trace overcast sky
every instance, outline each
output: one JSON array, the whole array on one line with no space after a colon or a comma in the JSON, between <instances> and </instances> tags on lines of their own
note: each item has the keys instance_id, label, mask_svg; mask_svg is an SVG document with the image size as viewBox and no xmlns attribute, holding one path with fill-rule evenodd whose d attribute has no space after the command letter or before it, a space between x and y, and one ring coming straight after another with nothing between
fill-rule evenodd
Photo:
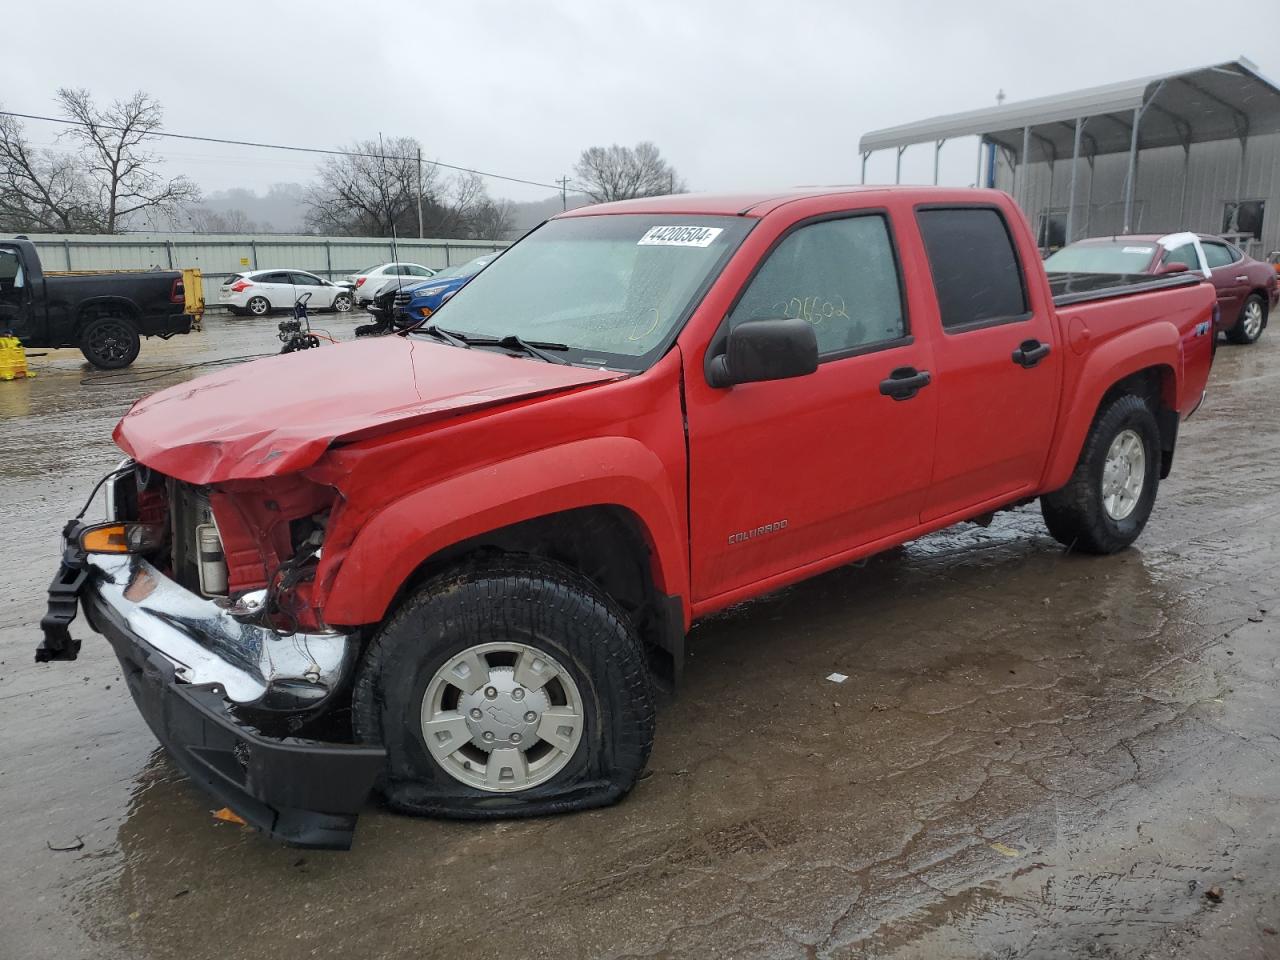
<instances>
[{"instance_id":1,"label":"overcast sky","mask_svg":"<svg viewBox=\"0 0 1280 960\"><path fill-rule=\"evenodd\" d=\"M983 2L788 0L631 0L457 0L453 2L228 0L202 5L198 30L183 23L185 4L144 0L120 4L42 0L23 14L36 41L5 44L0 99L6 109L51 114L55 88L84 86L104 101L142 88L162 101L169 131L322 147L340 146L380 134L417 137L429 158L545 182L570 173L578 153L589 145L653 140L695 191L857 181L859 136L868 130L993 104L999 88L1013 101L1246 56L1271 77L1280 77L1280 19L1277 0L1235 1L1207 21L1204 2ZM187 173L208 190L310 179L316 160L305 155L167 141L159 146L175 172ZM976 141L959 141L944 148L943 180L968 184L974 177ZM930 180L932 150L925 145L906 152L903 180ZM550 191L490 180L491 194L518 200L540 199ZM869 181L892 181L892 152L872 157ZM55 127L29 122L32 140L52 144Z\"/></svg>"}]
</instances>

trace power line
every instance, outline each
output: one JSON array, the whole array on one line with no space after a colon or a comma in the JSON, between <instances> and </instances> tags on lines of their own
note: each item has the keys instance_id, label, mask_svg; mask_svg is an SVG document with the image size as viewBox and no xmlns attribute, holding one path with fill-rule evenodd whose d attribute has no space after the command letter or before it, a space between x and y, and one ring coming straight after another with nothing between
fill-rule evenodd
<instances>
[{"instance_id":1,"label":"power line","mask_svg":"<svg viewBox=\"0 0 1280 960\"><path fill-rule=\"evenodd\" d=\"M396 157L389 158L384 155L360 152L258 142L157 131L149 135L153 136L191 141L336 156L369 158L384 161L388 159L404 159ZM493 173L433 160L428 162L435 166L485 177L562 191L560 183L547 183ZM78 126L90 126L86 122L0 110L0 116L9 116L23 119ZM103 129L124 132L125 128L108 124L98 124ZM568 187L572 192L583 193L587 191L574 187Z\"/></svg>"}]
</instances>

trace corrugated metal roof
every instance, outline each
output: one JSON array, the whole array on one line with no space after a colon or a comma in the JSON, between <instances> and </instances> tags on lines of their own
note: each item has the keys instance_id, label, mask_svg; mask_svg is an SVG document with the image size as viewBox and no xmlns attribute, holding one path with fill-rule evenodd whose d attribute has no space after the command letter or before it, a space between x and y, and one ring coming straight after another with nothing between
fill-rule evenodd
<instances>
[{"instance_id":1,"label":"corrugated metal roof","mask_svg":"<svg viewBox=\"0 0 1280 960\"><path fill-rule=\"evenodd\" d=\"M1128 151L1134 110L1144 108L1140 129L1140 146L1145 148L1236 138L1244 134L1280 133L1280 88L1264 77L1249 60L1242 58L1225 63L924 120L864 134L859 143L862 153L978 134L1016 153L1021 153L1024 127L1032 128L1032 160L1072 155L1075 119L1086 119L1081 153L1089 155Z\"/></svg>"}]
</instances>

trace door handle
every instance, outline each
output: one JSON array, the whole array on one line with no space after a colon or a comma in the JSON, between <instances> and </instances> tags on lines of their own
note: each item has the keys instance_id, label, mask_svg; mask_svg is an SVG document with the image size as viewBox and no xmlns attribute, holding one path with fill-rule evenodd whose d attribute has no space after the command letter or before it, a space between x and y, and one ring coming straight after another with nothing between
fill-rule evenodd
<instances>
[{"instance_id":1,"label":"door handle","mask_svg":"<svg viewBox=\"0 0 1280 960\"><path fill-rule=\"evenodd\" d=\"M931 382L931 374L927 371L920 371L913 367L908 366L894 369L888 378L881 381L879 388L881 394L890 397L896 401L902 401L914 397L920 390Z\"/></svg>"},{"instance_id":2,"label":"door handle","mask_svg":"<svg viewBox=\"0 0 1280 960\"><path fill-rule=\"evenodd\" d=\"M1249 278L1246 274L1234 277L1235 281L1240 282L1248 282Z\"/></svg>"},{"instance_id":3,"label":"door handle","mask_svg":"<svg viewBox=\"0 0 1280 960\"><path fill-rule=\"evenodd\" d=\"M1051 352L1051 346L1034 339L1030 339L1022 342L1012 353L1012 361L1025 368L1030 368L1035 366L1046 356Z\"/></svg>"}]
</instances>

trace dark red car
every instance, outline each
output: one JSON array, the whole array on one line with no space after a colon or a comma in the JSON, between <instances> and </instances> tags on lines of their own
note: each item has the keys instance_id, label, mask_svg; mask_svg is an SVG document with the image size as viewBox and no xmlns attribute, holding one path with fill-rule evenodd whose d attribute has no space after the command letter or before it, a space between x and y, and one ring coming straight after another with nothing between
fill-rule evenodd
<instances>
[{"instance_id":1,"label":"dark red car","mask_svg":"<svg viewBox=\"0 0 1280 960\"><path fill-rule=\"evenodd\" d=\"M1217 329L1237 344L1251 344L1258 340L1267 324L1269 313L1280 298L1276 270L1272 265L1254 259L1232 244L1213 236L1190 233L1133 235L1090 238L1072 243L1048 257L1043 265L1049 274L1164 274L1187 270L1204 273L1215 285L1220 313Z\"/></svg>"}]
</instances>

